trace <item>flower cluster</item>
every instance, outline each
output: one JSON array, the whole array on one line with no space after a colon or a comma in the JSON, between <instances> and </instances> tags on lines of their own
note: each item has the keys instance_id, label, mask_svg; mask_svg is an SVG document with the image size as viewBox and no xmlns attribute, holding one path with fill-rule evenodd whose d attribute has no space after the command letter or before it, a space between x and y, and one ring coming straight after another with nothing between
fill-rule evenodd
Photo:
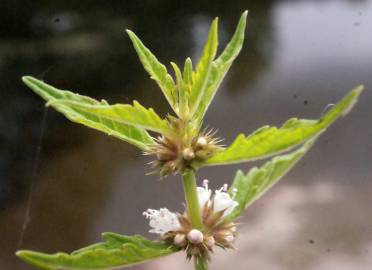
<instances>
[{"instance_id":1,"label":"flower cluster","mask_svg":"<svg viewBox=\"0 0 372 270\"><path fill-rule=\"evenodd\" d=\"M183 214L174 213L165 208L159 210L149 209L142 214L149 220L149 224L151 228L150 232L160 234L162 240L177 246L185 250L187 254L188 260L192 257L209 259L209 252L213 251L214 246L218 246L224 248L233 248L233 244L236 236L236 225L226 218L235 208L238 204L234 199L236 191L232 191L232 196L228 192L227 183L220 189L212 193L208 186L208 180L203 180L203 187L197 187L198 199L203 223L203 227L200 231L192 227L187 212Z\"/></svg>"},{"instance_id":2,"label":"flower cluster","mask_svg":"<svg viewBox=\"0 0 372 270\"><path fill-rule=\"evenodd\" d=\"M162 177L171 174L176 174L187 168L192 168L205 160L222 147L219 143L223 140L219 138L215 137L216 132L212 130L200 132L197 136L188 134L185 131L184 123L180 120L174 120L173 118L172 125L176 133L179 133L178 136L171 137L159 136L156 140L156 144L150 147L150 149L144 153L147 154L156 156L156 160L151 162L152 166Z\"/></svg>"}]
</instances>

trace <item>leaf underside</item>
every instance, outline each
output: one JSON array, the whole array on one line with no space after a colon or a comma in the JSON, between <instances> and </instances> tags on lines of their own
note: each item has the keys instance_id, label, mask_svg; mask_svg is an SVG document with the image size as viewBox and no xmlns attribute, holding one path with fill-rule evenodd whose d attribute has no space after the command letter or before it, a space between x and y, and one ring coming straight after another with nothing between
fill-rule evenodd
<instances>
[{"instance_id":1,"label":"leaf underside","mask_svg":"<svg viewBox=\"0 0 372 270\"><path fill-rule=\"evenodd\" d=\"M82 108L89 107L108 107L107 103L104 101L98 101L88 97L73 93L69 91L61 90L55 88L41 81L29 76L26 76L22 78L25 84L45 100L54 108L63 114L69 119L74 122L82 124L89 127L103 132L132 144L143 150L147 150L148 146L154 144L152 137L147 132L145 129L138 126L129 125L120 121L121 122L112 119L101 117L97 114L91 113L78 107L81 106ZM79 106L70 106L62 102L67 102L75 104L79 104Z\"/></svg>"},{"instance_id":2,"label":"leaf underside","mask_svg":"<svg viewBox=\"0 0 372 270\"><path fill-rule=\"evenodd\" d=\"M236 174L230 189L230 194L235 188L237 191L233 200L238 201L238 205L234 210L226 219L232 220L236 219L245 209L261 196L292 168L308 151L314 143L317 137L316 138L311 139L298 149L288 154L274 157L259 168L255 167L253 168L246 174L239 170Z\"/></svg>"},{"instance_id":3,"label":"leaf underside","mask_svg":"<svg viewBox=\"0 0 372 270\"><path fill-rule=\"evenodd\" d=\"M49 270L68 269L81 270L90 269L113 269L128 266L171 254L179 250L177 248L158 242L151 241L139 235L131 236L126 236L113 233L103 233L104 242L98 243L76 251L70 254L64 253L57 253L52 255L26 250L17 252L17 256L23 260L41 269Z\"/></svg>"},{"instance_id":4,"label":"leaf underside","mask_svg":"<svg viewBox=\"0 0 372 270\"><path fill-rule=\"evenodd\" d=\"M336 105L318 120L310 120L293 118L288 120L279 128L275 127L265 126L259 129L252 134L246 137L244 134L240 134L230 146L214 155L205 162L204 166L220 165L238 163L265 158L287 151L294 147L319 134L332 124L336 120L340 117L348 113L356 102L363 89L363 85L352 90Z\"/></svg>"}]
</instances>

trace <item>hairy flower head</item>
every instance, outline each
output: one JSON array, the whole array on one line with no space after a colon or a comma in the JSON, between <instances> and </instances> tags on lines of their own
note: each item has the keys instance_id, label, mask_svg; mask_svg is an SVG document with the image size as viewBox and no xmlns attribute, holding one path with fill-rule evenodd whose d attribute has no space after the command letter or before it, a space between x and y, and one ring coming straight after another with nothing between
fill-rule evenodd
<instances>
[{"instance_id":1,"label":"hairy flower head","mask_svg":"<svg viewBox=\"0 0 372 270\"><path fill-rule=\"evenodd\" d=\"M151 162L156 172L157 172L162 176L167 176L170 174L176 174L188 168L195 168L218 150L223 147L220 145L221 139L214 137L216 132L211 130L194 134L194 132L189 132L180 119L172 119L172 126L176 135L172 137L161 136L156 139L156 144L152 145L149 150L144 153L147 154L156 156L156 161Z\"/></svg>"},{"instance_id":2,"label":"hairy flower head","mask_svg":"<svg viewBox=\"0 0 372 270\"><path fill-rule=\"evenodd\" d=\"M162 240L185 250L189 259L193 257L210 259L209 253L212 252L214 247L218 246L222 248L233 248L233 244L236 237L236 225L232 222L228 221L226 218L235 208L238 204L234 199L234 192L232 196L227 192L227 184L212 193L208 185L208 180L204 180L202 187L197 187L198 199L203 222L203 228L199 230L192 227L186 211L182 214L174 213L165 208L158 210L149 209L143 213L150 220L149 224L152 228L150 232L159 234Z\"/></svg>"}]
</instances>

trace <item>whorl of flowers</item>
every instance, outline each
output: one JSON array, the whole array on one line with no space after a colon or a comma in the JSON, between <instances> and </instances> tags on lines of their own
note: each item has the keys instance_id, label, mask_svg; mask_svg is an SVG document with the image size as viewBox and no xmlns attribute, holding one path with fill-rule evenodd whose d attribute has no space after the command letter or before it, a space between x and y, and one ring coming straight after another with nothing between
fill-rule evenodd
<instances>
[{"instance_id":1,"label":"whorl of flowers","mask_svg":"<svg viewBox=\"0 0 372 270\"><path fill-rule=\"evenodd\" d=\"M144 153L148 155L156 155L156 160L151 163L153 168L163 177L173 173L174 174L181 172L187 168L193 168L197 166L197 164L204 161L219 149L222 149L222 145L218 144L222 141L220 138L214 137L217 132L212 130L200 132L200 134L194 137L186 134L185 130L179 127L174 129L179 132L179 135L173 137L159 136L156 140L156 144L152 145L149 150ZM182 121L178 119L177 123L178 127Z\"/></svg>"},{"instance_id":2,"label":"whorl of flowers","mask_svg":"<svg viewBox=\"0 0 372 270\"><path fill-rule=\"evenodd\" d=\"M234 248L233 244L236 237L236 224L225 219L235 208L238 204L234 199L235 190L231 196L228 192L228 188L227 184L212 193L208 186L208 180L204 179L202 187L197 187L198 199L204 227L199 230L192 227L186 210L183 214L170 212L167 208L161 208L160 210L148 209L142 214L149 220L149 224L151 228L150 232L160 234L161 240L179 247L185 250L189 259L193 257L210 259L209 253L213 251L214 247L218 246L225 249L230 248Z\"/></svg>"}]
</instances>

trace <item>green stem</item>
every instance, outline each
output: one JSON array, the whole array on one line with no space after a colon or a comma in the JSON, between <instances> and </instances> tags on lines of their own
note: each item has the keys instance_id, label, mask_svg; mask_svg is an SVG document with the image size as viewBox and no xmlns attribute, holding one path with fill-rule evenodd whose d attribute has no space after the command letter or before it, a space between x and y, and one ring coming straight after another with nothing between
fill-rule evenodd
<instances>
[{"instance_id":1,"label":"green stem","mask_svg":"<svg viewBox=\"0 0 372 270\"><path fill-rule=\"evenodd\" d=\"M195 172L190 169L183 172L183 187L186 201L187 205L187 211L192 227L196 229L201 230L203 226L200 208L198 198L196 181ZM195 258L194 261L195 270L208 270L208 261L203 258Z\"/></svg>"},{"instance_id":2,"label":"green stem","mask_svg":"<svg viewBox=\"0 0 372 270\"><path fill-rule=\"evenodd\" d=\"M199 207L199 203L198 199L196 182L195 173L193 170L189 169L183 173L183 187L186 201L187 205L187 212L193 228L201 230L203 227L200 208Z\"/></svg>"}]
</instances>

